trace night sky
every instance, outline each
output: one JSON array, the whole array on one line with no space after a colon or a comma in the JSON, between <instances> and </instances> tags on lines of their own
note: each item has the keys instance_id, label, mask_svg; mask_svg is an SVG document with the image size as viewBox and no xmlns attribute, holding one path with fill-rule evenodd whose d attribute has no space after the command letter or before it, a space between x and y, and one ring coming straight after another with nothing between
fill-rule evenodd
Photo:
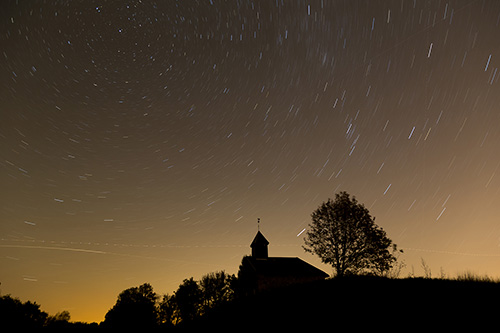
<instances>
[{"instance_id":1,"label":"night sky","mask_svg":"<svg viewBox=\"0 0 500 333\"><path fill-rule=\"evenodd\" d=\"M467 270L500 277L500 81L500 2L496 1L179 1L143 1L1 1L0 49L0 283L1 293L38 302L50 315L67 309L75 321L101 321L122 290L148 282L160 293L172 293L184 279L220 270L235 274L257 230L257 218L261 218L260 229L270 242L269 256L298 256L331 274L332 269L301 248L312 210L340 191L348 191L369 209L376 222L403 251L406 267L401 276L422 275L421 258L431 268L433 276L453 276Z\"/></svg>"}]
</instances>

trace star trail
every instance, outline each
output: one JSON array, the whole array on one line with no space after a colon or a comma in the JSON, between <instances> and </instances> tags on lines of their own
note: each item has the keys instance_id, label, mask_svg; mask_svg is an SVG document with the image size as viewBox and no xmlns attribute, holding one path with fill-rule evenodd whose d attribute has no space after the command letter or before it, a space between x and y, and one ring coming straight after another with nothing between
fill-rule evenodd
<instances>
[{"instance_id":1,"label":"star trail","mask_svg":"<svg viewBox=\"0 0 500 333\"><path fill-rule=\"evenodd\" d=\"M418 276L422 258L437 276L440 270L452 276L466 269L499 277L500 233L498 210L500 199L500 82L500 3L495 1L214 1L91 1L3 1L1 5L0 52L0 181L1 185L0 238L1 293L36 301L51 314L68 309L73 320L101 321L121 290L149 281L159 293L171 293L186 278L220 270L235 274L257 230L257 218L268 241L270 256L298 256L330 273L331 269L301 249L312 211L338 191L346 191L362 202L404 254L400 258L407 264L403 276L413 269Z\"/></svg>"}]
</instances>

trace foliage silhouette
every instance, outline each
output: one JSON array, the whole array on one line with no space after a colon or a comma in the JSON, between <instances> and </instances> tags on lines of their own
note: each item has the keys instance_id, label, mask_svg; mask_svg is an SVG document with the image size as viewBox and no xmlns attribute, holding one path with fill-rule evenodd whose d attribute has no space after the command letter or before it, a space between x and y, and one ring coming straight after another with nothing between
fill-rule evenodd
<instances>
[{"instance_id":1,"label":"foliage silhouette","mask_svg":"<svg viewBox=\"0 0 500 333\"><path fill-rule=\"evenodd\" d=\"M20 330L37 330L43 327L48 316L46 312L40 310L40 306L35 302L28 301L24 303L18 299L14 298L9 295L0 297L0 321L1 327L11 329L14 327Z\"/></svg>"},{"instance_id":2,"label":"foliage silhouette","mask_svg":"<svg viewBox=\"0 0 500 333\"><path fill-rule=\"evenodd\" d=\"M132 327L126 318L115 316L114 320L124 320L120 325L111 326L109 321L100 324L70 323L69 313L65 311L49 317L38 304L30 302L23 303L9 296L0 297L0 330L5 333L25 330L52 332L100 332L127 331L147 332L184 331L188 332L222 330L241 331L266 330L292 331L324 329L336 321L355 324L358 330L386 329L390 327L407 327L427 329L431 325L435 328L445 328L449 331L459 327L461 332L468 324L476 330L480 330L481 324L490 329L495 323L500 306L493 301L500 297L500 282L487 277L480 277L470 272L454 280L422 278L393 279L373 276L350 276L343 279L332 279L274 289L244 297L231 298L209 308L201 317L199 312L196 318L166 325L167 319L148 327L143 323ZM148 309L160 318L164 315L161 304L178 312L175 296L165 295L160 303L150 284L124 290L119 296L117 303L121 307L134 301L157 305ZM178 288L194 289L193 281L203 296L202 282L191 279L185 280ZM225 274L228 278L222 288L229 288L235 280L233 276ZM209 274L220 278L223 274Z\"/></svg>"},{"instance_id":3,"label":"foliage silhouette","mask_svg":"<svg viewBox=\"0 0 500 333\"><path fill-rule=\"evenodd\" d=\"M145 283L140 286L127 289L121 292L118 297L116 304L106 313L103 325L106 328L122 330L120 329L151 329L157 326L158 322L158 316L156 304L159 297L153 290L152 285Z\"/></svg>"},{"instance_id":4,"label":"foliage silhouette","mask_svg":"<svg viewBox=\"0 0 500 333\"><path fill-rule=\"evenodd\" d=\"M396 259L394 255L398 248L386 235L385 231L374 223L374 219L363 205L358 203L355 197L351 197L347 192L341 192L336 195L335 200L329 199L317 208L311 215L312 221L306 234L304 250L319 256L324 263L332 265L336 272L337 277L353 274L368 273L381 275L389 271Z\"/></svg>"},{"instance_id":5,"label":"foliage silhouette","mask_svg":"<svg viewBox=\"0 0 500 333\"><path fill-rule=\"evenodd\" d=\"M0 296L0 332L12 332L16 331L23 332L36 332L40 331L47 332L96 332L99 328L97 323L70 322L70 313L67 311L63 311L51 316L40 309L40 305L35 302L28 301L24 303L17 298L14 298L9 295Z\"/></svg>"},{"instance_id":6,"label":"foliage silhouette","mask_svg":"<svg viewBox=\"0 0 500 333\"><path fill-rule=\"evenodd\" d=\"M61 311L63 312L59 312L52 316L49 315L46 321L45 325L51 332L58 331L66 331L71 329L72 324L69 322L71 317L69 312L67 311Z\"/></svg>"},{"instance_id":7,"label":"foliage silhouette","mask_svg":"<svg viewBox=\"0 0 500 333\"><path fill-rule=\"evenodd\" d=\"M175 295L164 294L161 301L158 305L158 318L159 324L163 327L172 327L178 324L180 321L179 311L177 305Z\"/></svg>"},{"instance_id":8,"label":"foliage silhouette","mask_svg":"<svg viewBox=\"0 0 500 333\"><path fill-rule=\"evenodd\" d=\"M222 271L217 272L209 273L203 276L199 283L202 295L202 312L205 313L211 309L215 308L228 301L232 299L234 295L234 291L232 287L233 281L235 279L234 275L229 275Z\"/></svg>"},{"instance_id":9,"label":"foliage silhouette","mask_svg":"<svg viewBox=\"0 0 500 333\"><path fill-rule=\"evenodd\" d=\"M197 282L191 277L190 279L185 279L181 285L180 285L175 293L175 300L178 308L180 320L183 321L189 321L195 319L199 315L202 302L202 293L200 288Z\"/></svg>"},{"instance_id":10,"label":"foliage silhouette","mask_svg":"<svg viewBox=\"0 0 500 333\"><path fill-rule=\"evenodd\" d=\"M200 281L195 281L192 277L183 281L173 295L163 295L162 299L157 306L159 324L163 327L171 327L190 322L198 319L202 316L217 309L217 308L233 299L235 294L235 287L236 276L227 274L223 271L218 271L203 275Z\"/></svg>"}]
</instances>

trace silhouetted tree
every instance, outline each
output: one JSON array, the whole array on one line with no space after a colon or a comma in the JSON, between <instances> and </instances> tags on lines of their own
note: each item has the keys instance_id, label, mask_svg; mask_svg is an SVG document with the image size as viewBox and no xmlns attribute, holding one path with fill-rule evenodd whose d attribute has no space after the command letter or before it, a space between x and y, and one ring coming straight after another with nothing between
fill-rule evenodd
<instances>
[{"instance_id":1,"label":"silhouetted tree","mask_svg":"<svg viewBox=\"0 0 500 333\"><path fill-rule=\"evenodd\" d=\"M385 231L374 223L374 219L363 205L358 203L355 197L351 198L347 192L341 192L336 195L335 200L329 199L317 208L312 214L312 221L306 234L304 250L319 256L324 263L331 264L339 277L349 274L356 274L368 272L378 274L386 272L391 268L396 258L393 253L398 249L386 235Z\"/></svg>"},{"instance_id":2,"label":"silhouetted tree","mask_svg":"<svg viewBox=\"0 0 500 333\"><path fill-rule=\"evenodd\" d=\"M178 307L176 301L175 295L171 295L165 294L162 299L158 306L158 317L160 325L166 327L170 327L176 325L180 322L180 316Z\"/></svg>"},{"instance_id":3,"label":"silhouetted tree","mask_svg":"<svg viewBox=\"0 0 500 333\"><path fill-rule=\"evenodd\" d=\"M69 330L72 326L70 322L70 313L67 311L61 311L63 312L59 312L52 316L49 315L46 321L45 326L51 331L60 331Z\"/></svg>"},{"instance_id":4,"label":"silhouetted tree","mask_svg":"<svg viewBox=\"0 0 500 333\"><path fill-rule=\"evenodd\" d=\"M156 305L158 297L150 284L146 283L140 286L127 289L119 294L116 304L106 313L105 317L104 326L108 328L117 329L138 329L145 330L154 328L157 324L158 315Z\"/></svg>"},{"instance_id":5,"label":"silhouetted tree","mask_svg":"<svg viewBox=\"0 0 500 333\"><path fill-rule=\"evenodd\" d=\"M195 281L192 277L184 280L173 295L164 295L161 301L158 305L158 313L159 323L165 327L174 326L182 322L188 322L200 316L232 299L234 294L234 282L236 279L234 275L229 275L222 271L205 274L199 282Z\"/></svg>"},{"instance_id":6,"label":"silhouetted tree","mask_svg":"<svg viewBox=\"0 0 500 333\"><path fill-rule=\"evenodd\" d=\"M200 308L202 301L202 295L201 290L197 282L191 277L190 279L185 279L181 285L180 285L175 293L175 300L179 313L180 319L183 321L190 321L197 317L200 313Z\"/></svg>"},{"instance_id":7,"label":"silhouetted tree","mask_svg":"<svg viewBox=\"0 0 500 333\"><path fill-rule=\"evenodd\" d=\"M219 272L214 272L204 275L200 281L200 285L202 296L202 303L203 313L222 304L232 299L234 294L231 284L232 279L235 279L234 275L229 275L224 272L226 271L217 271Z\"/></svg>"},{"instance_id":8,"label":"silhouetted tree","mask_svg":"<svg viewBox=\"0 0 500 333\"><path fill-rule=\"evenodd\" d=\"M10 331L14 328L19 331L24 330L28 331L33 330L38 330L43 327L48 316L46 312L40 310L40 306L35 302L28 301L23 304L19 299L14 298L9 295L0 296L0 326L1 330L6 332Z\"/></svg>"}]
</instances>

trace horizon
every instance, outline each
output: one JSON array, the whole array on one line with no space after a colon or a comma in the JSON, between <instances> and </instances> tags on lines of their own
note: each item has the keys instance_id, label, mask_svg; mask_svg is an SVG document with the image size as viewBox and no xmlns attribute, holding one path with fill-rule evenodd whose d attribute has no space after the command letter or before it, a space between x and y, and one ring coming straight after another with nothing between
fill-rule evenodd
<instances>
[{"instance_id":1,"label":"horizon","mask_svg":"<svg viewBox=\"0 0 500 333\"><path fill-rule=\"evenodd\" d=\"M214 0L198 3L154 2L82 3L2 2L0 83L1 121L0 159L2 191L0 217L0 293L36 302L51 315L67 309L73 321L100 322L122 290L149 282L159 294L173 293L184 279L222 270L234 275L258 228L270 242L268 255L298 257L332 275L331 269L301 247L313 210L340 191L347 191L369 210L375 221L404 252L405 269L400 276L422 272L422 258L435 277L443 272L450 276L469 271L499 279L500 233L497 204L500 199L500 166L499 69L500 1L451 1L424 3L409 1L369 1L223 2Z\"/></svg>"},{"instance_id":2,"label":"horizon","mask_svg":"<svg viewBox=\"0 0 500 333\"><path fill-rule=\"evenodd\" d=\"M231 270L224 268L208 271L201 273L197 276L185 276L176 283L172 283L166 288L159 283L155 284L145 280L141 282L139 281L134 285L123 285L122 289L116 287L112 289L117 292L113 295L108 292L105 298L109 302L97 307L93 304L94 311L89 313L79 314L78 318L74 317L72 311L66 307L62 307L58 304L51 304L52 308L44 306L44 301L50 300L50 296L42 301L28 297L29 298L22 298L17 295L6 293L0 291L0 296L9 295L15 298L19 298L23 302L28 301L37 302L40 306L42 311L46 312L50 315L54 315L59 312L64 311L69 311L71 318L71 322L99 323L103 321L106 313L114 305L119 294L124 290L129 288L136 287L144 283L150 283L156 293L160 296L167 294L172 295L184 279L194 278L195 281L199 281L203 275L217 271L224 271L229 274L237 275L239 265L244 255L251 255L250 246L250 241L246 253L239 259L238 264ZM442 265L438 267L429 265L425 257L421 256L415 257L415 263L409 266L405 258L407 251L399 259L397 264L403 262L406 264L396 278L402 279L407 278L420 277L436 279L454 279L468 274L470 275L490 278L494 280L500 280L500 275L493 275L465 267L462 269L451 272L446 270ZM280 250L276 253L282 253L285 255L274 255L273 250L273 244L270 240L270 258L277 257L298 257L329 274L329 278L334 278L335 275L332 266L321 263L320 259L314 255L303 252L304 256L286 255L287 249L293 245L277 245ZM137 255L114 253L103 251L86 250L77 248L78 252L86 254L98 254L114 256L127 256L157 261L166 260L159 257L148 257ZM470 257L481 256L473 253L456 253L444 251L435 251L448 257L460 255ZM429 250L413 249L402 249L408 251L413 251L414 253L433 252ZM46 249L51 250L70 251L73 249L63 248L58 248L56 244L52 244L56 246ZM228 245L224 247L235 248L240 248L245 246ZM96 295L93 293L89 295L93 299ZM113 244L107 244L106 246L116 246ZM158 248L162 248L162 246L152 246ZM211 247L200 247L205 249ZM30 281L29 278L24 281ZM158 279L152 279L154 282Z\"/></svg>"}]
</instances>

